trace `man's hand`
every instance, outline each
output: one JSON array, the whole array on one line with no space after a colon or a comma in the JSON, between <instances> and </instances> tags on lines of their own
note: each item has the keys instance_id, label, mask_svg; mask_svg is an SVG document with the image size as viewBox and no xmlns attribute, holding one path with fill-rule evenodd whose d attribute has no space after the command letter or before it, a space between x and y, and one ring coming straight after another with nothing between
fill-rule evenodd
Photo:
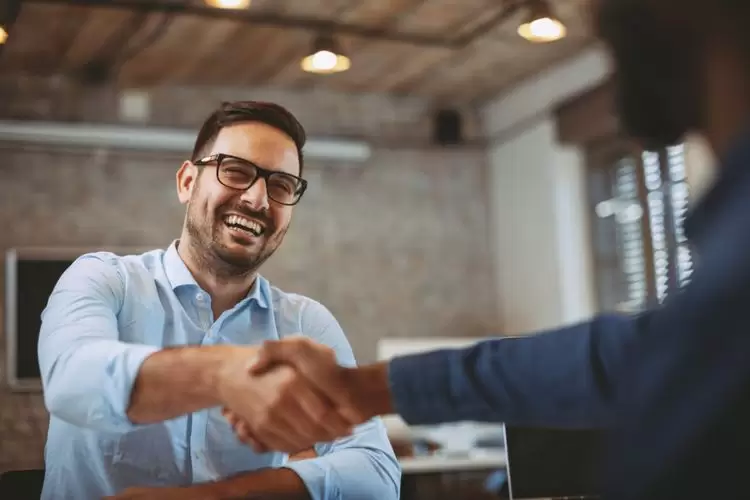
<instances>
[{"instance_id":1,"label":"man's hand","mask_svg":"<svg viewBox=\"0 0 750 500\"><path fill-rule=\"evenodd\" d=\"M259 350L254 361L249 368L251 374L259 376L279 366L288 366L294 368L304 379L336 405L338 410L347 420L356 424L364 422L367 418L357 406L358 396L358 388L353 378L354 370L343 367L338 364L335 353L330 347L315 342L306 337L291 337L278 341L266 341Z\"/></svg>"},{"instance_id":2,"label":"man's hand","mask_svg":"<svg viewBox=\"0 0 750 500\"><path fill-rule=\"evenodd\" d=\"M260 453L272 450L293 453L308 449L318 442L327 441L350 434L355 423L344 418L337 412L330 398L316 390L304 377L290 366L277 366L263 370L251 371L247 357L233 357L227 361L219 376L218 391L225 408L225 415L230 413L243 422L242 432L237 433L239 438Z\"/></svg>"},{"instance_id":3,"label":"man's hand","mask_svg":"<svg viewBox=\"0 0 750 500\"><path fill-rule=\"evenodd\" d=\"M315 389L328 398L336 406L337 412L348 421L356 425L364 422L375 416L393 413L386 363L381 363L355 368L347 368L338 364L334 351L325 345L319 344L303 336L286 338L278 341L266 341L257 353L256 359L250 367L250 372L257 376L280 365L291 367Z\"/></svg>"}]
</instances>

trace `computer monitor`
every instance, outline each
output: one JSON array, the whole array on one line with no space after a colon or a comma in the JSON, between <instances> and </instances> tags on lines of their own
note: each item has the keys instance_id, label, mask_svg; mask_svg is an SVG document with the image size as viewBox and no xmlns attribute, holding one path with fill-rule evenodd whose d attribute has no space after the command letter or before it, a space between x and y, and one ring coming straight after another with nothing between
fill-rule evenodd
<instances>
[{"instance_id":1,"label":"computer monitor","mask_svg":"<svg viewBox=\"0 0 750 500\"><path fill-rule=\"evenodd\" d=\"M601 499L601 467L606 436L606 432L602 430L573 430L511 426L505 425L504 434L506 457L506 469L508 476L508 495L511 500L564 499Z\"/></svg>"}]
</instances>

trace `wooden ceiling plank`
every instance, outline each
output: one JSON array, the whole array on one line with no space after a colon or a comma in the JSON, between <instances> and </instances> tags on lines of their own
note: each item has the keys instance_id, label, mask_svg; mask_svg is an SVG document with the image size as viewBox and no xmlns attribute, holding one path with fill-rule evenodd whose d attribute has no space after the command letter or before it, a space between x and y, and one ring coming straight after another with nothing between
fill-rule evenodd
<instances>
[{"instance_id":1,"label":"wooden ceiling plank","mask_svg":"<svg viewBox=\"0 0 750 500\"><path fill-rule=\"evenodd\" d=\"M275 77L281 73L288 65L294 64L298 65L301 58L301 53L308 42L309 34L303 31L286 31L276 35L275 42L268 46L264 46L261 56L257 62L257 70L252 73L252 83L258 85L267 85L274 81Z\"/></svg>"},{"instance_id":2,"label":"wooden ceiling plank","mask_svg":"<svg viewBox=\"0 0 750 500\"><path fill-rule=\"evenodd\" d=\"M187 59L192 57L190 51L185 49L197 40L199 41L205 29L204 23L207 21L197 16L175 15L165 29L164 33L148 47L144 47L142 51L135 55L120 68L119 77L122 81L135 86L159 85L168 79L172 71Z\"/></svg>"},{"instance_id":3,"label":"wooden ceiling plank","mask_svg":"<svg viewBox=\"0 0 750 500\"><path fill-rule=\"evenodd\" d=\"M312 17L320 19L333 19L337 11L350 2L350 0L318 0L314 1L308 0L284 0L284 12L290 15L302 17Z\"/></svg>"},{"instance_id":4,"label":"wooden ceiling plank","mask_svg":"<svg viewBox=\"0 0 750 500\"><path fill-rule=\"evenodd\" d=\"M117 33L117 27L127 23L133 18L134 13L126 10L102 9L91 9L89 17L81 27L73 42L67 51L64 60L64 64L68 71L77 70L95 58L98 54L102 46L107 44Z\"/></svg>"},{"instance_id":5,"label":"wooden ceiling plank","mask_svg":"<svg viewBox=\"0 0 750 500\"><path fill-rule=\"evenodd\" d=\"M424 72L433 67L442 63L454 55L452 49L432 49L427 51L419 51L418 55L411 57L404 61L400 61L388 67L381 78L375 83L379 92L394 92L401 86L405 85L409 82L419 78Z\"/></svg>"},{"instance_id":6,"label":"wooden ceiling plank","mask_svg":"<svg viewBox=\"0 0 750 500\"><path fill-rule=\"evenodd\" d=\"M85 20L89 12L87 8L62 5L44 5L26 4L22 8L10 37L3 50L3 65L5 69L40 76L48 76L58 74L61 69L65 51L73 41L80 26ZM51 23L49 19L56 19Z\"/></svg>"},{"instance_id":7,"label":"wooden ceiling plank","mask_svg":"<svg viewBox=\"0 0 750 500\"><path fill-rule=\"evenodd\" d=\"M487 8L483 0L463 0L459 2L452 0L431 0L424 3L415 11L399 20L398 28L404 31L434 35L441 35L451 39L455 34L452 27L465 24Z\"/></svg>"},{"instance_id":8,"label":"wooden ceiling plank","mask_svg":"<svg viewBox=\"0 0 750 500\"><path fill-rule=\"evenodd\" d=\"M400 19L410 14L430 0L370 0L357 2L355 7L340 17L342 22L349 23L366 24L372 26L397 25Z\"/></svg>"},{"instance_id":9,"label":"wooden ceiling plank","mask_svg":"<svg viewBox=\"0 0 750 500\"><path fill-rule=\"evenodd\" d=\"M227 47L231 47L238 39L243 31L248 30L248 26L237 21L229 20L218 20L205 27L199 42L194 44L189 56L175 63L175 67L166 79L164 83L176 83L199 80L210 81L214 79L221 70L222 66L227 67L226 57Z\"/></svg>"},{"instance_id":10,"label":"wooden ceiling plank","mask_svg":"<svg viewBox=\"0 0 750 500\"><path fill-rule=\"evenodd\" d=\"M248 80L247 75L258 67L258 59L263 56L262 47L267 47L267 40L276 33L277 29L268 27L240 24L239 30L218 47L215 53L211 54L202 61L200 67L187 78L200 82L205 85L214 84L221 85L227 83L243 84Z\"/></svg>"}]
</instances>

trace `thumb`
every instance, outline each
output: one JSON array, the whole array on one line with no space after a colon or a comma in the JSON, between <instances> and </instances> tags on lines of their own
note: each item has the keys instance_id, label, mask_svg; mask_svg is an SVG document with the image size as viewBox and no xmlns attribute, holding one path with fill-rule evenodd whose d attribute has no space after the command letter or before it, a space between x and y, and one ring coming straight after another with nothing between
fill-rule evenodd
<instances>
[{"instance_id":1,"label":"thumb","mask_svg":"<svg viewBox=\"0 0 750 500\"><path fill-rule=\"evenodd\" d=\"M274 341L266 341L250 361L248 366L249 372L253 375L260 375L272 369L275 365L287 362L288 355L285 351L284 347L280 342Z\"/></svg>"}]
</instances>

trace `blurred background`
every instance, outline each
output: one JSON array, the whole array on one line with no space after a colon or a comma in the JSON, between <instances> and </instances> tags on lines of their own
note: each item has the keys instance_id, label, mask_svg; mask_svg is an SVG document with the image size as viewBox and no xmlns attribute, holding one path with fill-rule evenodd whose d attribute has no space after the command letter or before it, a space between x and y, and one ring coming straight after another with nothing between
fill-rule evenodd
<instances>
[{"instance_id":1,"label":"blurred background","mask_svg":"<svg viewBox=\"0 0 750 500\"><path fill-rule=\"evenodd\" d=\"M609 60L591 33L585 0L1 0L0 11L0 248L11 256L3 267L3 340L0 344L0 470L41 467L47 419L34 367L35 339L20 331L9 339L8 307L16 307L26 294L45 289L31 271L49 259L67 263L85 250L165 247L179 235L184 212L175 195L174 174L189 152L201 122L222 100L251 99L275 101L294 112L310 134L305 175L311 185L298 208L284 244L261 272L279 287L313 297L330 308L342 325L361 363L407 351L491 336L517 335L584 319L600 311L634 312L659 301L689 279L693 261L681 228L686 209L709 185L711 156L698 138L664 151L641 151L624 137L614 107ZM462 483L472 469L470 460L459 467L444 466L439 485Z\"/></svg>"}]
</instances>

